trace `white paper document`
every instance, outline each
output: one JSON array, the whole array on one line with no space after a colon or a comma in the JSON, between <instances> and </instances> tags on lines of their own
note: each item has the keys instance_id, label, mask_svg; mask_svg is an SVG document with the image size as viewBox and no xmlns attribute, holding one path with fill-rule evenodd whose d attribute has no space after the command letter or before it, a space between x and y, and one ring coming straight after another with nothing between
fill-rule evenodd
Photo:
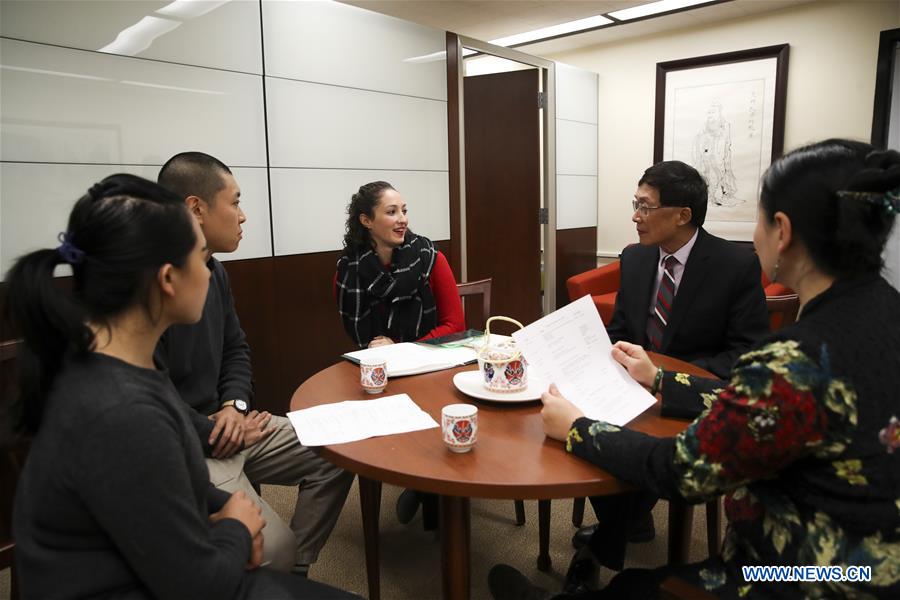
<instances>
[{"instance_id":1,"label":"white paper document","mask_svg":"<svg viewBox=\"0 0 900 600\"><path fill-rule=\"evenodd\" d=\"M414 403L406 393L369 400L346 401L318 406L291 412L287 415L293 426L300 442L305 446L318 446L344 443L373 437L415 431L439 427L438 423L427 413Z\"/></svg>"},{"instance_id":2,"label":"white paper document","mask_svg":"<svg viewBox=\"0 0 900 600\"><path fill-rule=\"evenodd\" d=\"M387 362L387 376L393 377L431 372L459 366L476 360L476 352L471 348L466 347L450 348L444 348L437 346L428 346L408 342L388 345L346 353L342 355L356 362L368 357L381 357Z\"/></svg>"},{"instance_id":3,"label":"white paper document","mask_svg":"<svg viewBox=\"0 0 900 600\"><path fill-rule=\"evenodd\" d=\"M627 371L611 357L611 343L591 297L587 295L512 334L527 361L548 380L556 384L561 394L581 409L587 417L623 426L655 403L655 398L628 375Z\"/></svg>"}]
</instances>

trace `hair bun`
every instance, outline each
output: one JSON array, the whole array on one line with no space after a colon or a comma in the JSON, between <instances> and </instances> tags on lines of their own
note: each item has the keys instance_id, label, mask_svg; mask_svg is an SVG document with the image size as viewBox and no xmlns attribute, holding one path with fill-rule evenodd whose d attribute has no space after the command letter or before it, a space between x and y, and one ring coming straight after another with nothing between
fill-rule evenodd
<instances>
[{"instance_id":1,"label":"hair bun","mask_svg":"<svg viewBox=\"0 0 900 600\"><path fill-rule=\"evenodd\" d=\"M864 168L854 175L847 183L845 188L847 191L866 192L880 194L884 194L892 190L896 191L900 186L900 152L893 150L874 151L867 154L864 161Z\"/></svg>"},{"instance_id":2,"label":"hair bun","mask_svg":"<svg viewBox=\"0 0 900 600\"><path fill-rule=\"evenodd\" d=\"M95 201L103 198L108 187L104 182L94 183L88 190L86 195L90 196Z\"/></svg>"},{"instance_id":3,"label":"hair bun","mask_svg":"<svg viewBox=\"0 0 900 600\"><path fill-rule=\"evenodd\" d=\"M893 150L877 150L867 154L865 161L866 166L886 170L900 167L900 152Z\"/></svg>"}]
</instances>

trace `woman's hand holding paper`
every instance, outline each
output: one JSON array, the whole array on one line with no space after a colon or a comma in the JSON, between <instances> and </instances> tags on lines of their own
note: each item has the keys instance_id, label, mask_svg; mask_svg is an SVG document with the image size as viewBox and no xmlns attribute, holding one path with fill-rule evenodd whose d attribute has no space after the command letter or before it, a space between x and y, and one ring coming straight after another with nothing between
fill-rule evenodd
<instances>
[{"instance_id":1,"label":"woman's hand holding paper","mask_svg":"<svg viewBox=\"0 0 900 600\"><path fill-rule=\"evenodd\" d=\"M541 398L543 405L541 413L543 421L544 431L547 436L564 442L574 421L584 415L581 410L561 395L555 384L551 384L548 391L542 394Z\"/></svg>"}]
</instances>

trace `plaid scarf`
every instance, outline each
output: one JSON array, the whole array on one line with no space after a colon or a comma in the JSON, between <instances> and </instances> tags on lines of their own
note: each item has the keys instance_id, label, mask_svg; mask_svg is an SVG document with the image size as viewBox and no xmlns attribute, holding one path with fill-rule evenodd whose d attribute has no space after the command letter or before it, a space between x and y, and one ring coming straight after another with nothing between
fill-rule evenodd
<instances>
[{"instance_id":1,"label":"plaid scarf","mask_svg":"<svg viewBox=\"0 0 900 600\"><path fill-rule=\"evenodd\" d=\"M346 249L337 264L338 308L346 331L361 348L365 348L372 339L378 336L388 336L396 342L413 341L420 338L436 326L437 320L436 304L430 286L429 280L437 254L430 239L408 232L403 244L393 250L391 266L386 270L373 249L363 251Z\"/></svg>"}]
</instances>

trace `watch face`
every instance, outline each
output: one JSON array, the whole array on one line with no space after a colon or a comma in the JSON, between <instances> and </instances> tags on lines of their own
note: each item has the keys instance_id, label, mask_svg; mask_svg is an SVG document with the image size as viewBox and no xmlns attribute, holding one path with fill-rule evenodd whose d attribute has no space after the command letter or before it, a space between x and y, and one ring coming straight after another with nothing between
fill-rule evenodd
<instances>
[{"instance_id":1,"label":"watch face","mask_svg":"<svg viewBox=\"0 0 900 600\"><path fill-rule=\"evenodd\" d=\"M248 404L243 400L238 399L234 401L234 406L238 411L246 414L248 411Z\"/></svg>"}]
</instances>

